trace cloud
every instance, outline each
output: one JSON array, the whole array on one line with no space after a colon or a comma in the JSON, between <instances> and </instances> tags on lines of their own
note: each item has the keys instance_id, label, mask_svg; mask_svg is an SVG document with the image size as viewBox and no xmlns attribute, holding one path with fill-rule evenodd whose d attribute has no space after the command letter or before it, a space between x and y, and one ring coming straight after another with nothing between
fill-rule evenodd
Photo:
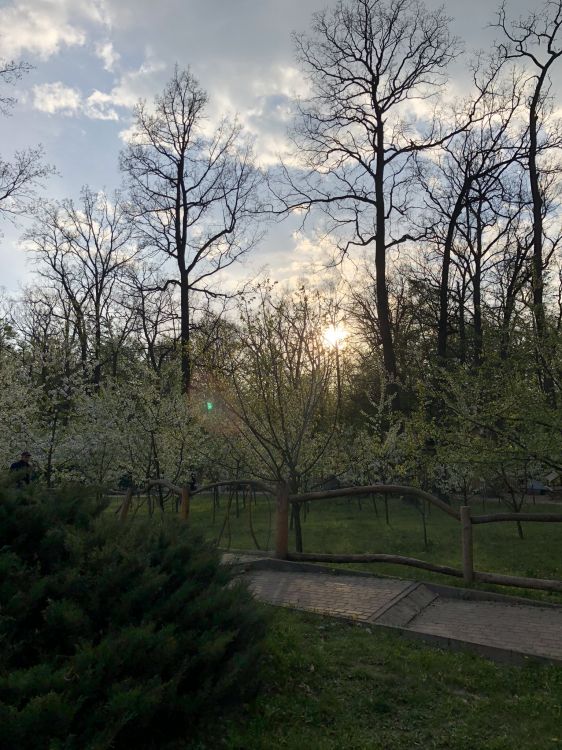
<instances>
[{"instance_id":1,"label":"cloud","mask_svg":"<svg viewBox=\"0 0 562 750\"><path fill-rule=\"evenodd\" d=\"M12 3L3 3L0 14L0 56L11 59L36 55L44 61L61 51L65 47L77 47L84 46L87 40L89 29L92 25L108 29L112 28L111 9L111 0L12 0ZM104 60L110 61L111 50L105 47L101 54L105 55Z\"/></svg>"},{"instance_id":2,"label":"cloud","mask_svg":"<svg viewBox=\"0 0 562 750\"><path fill-rule=\"evenodd\" d=\"M33 87L33 105L35 109L48 114L58 114L64 116L75 116L82 115L90 119L101 120L118 120L119 116L113 105L112 97L96 89L85 100L80 90L67 86L58 80L58 82L41 84Z\"/></svg>"},{"instance_id":3,"label":"cloud","mask_svg":"<svg viewBox=\"0 0 562 750\"><path fill-rule=\"evenodd\" d=\"M113 101L112 96L97 90L95 90L86 100L83 107L84 114L91 119L106 120L119 120L119 116L113 105Z\"/></svg>"},{"instance_id":4,"label":"cloud","mask_svg":"<svg viewBox=\"0 0 562 750\"><path fill-rule=\"evenodd\" d=\"M80 91L71 87L66 86L60 81L58 82L41 84L33 87L33 105L35 109L50 114L58 113L67 116L72 116L78 114L82 105L82 97Z\"/></svg>"},{"instance_id":5,"label":"cloud","mask_svg":"<svg viewBox=\"0 0 562 750\"><path fill-rule=\"evenodd\" d=\"M17 1L0 9L0 29L4 30L0 35L0 54L8 59L34 54L45 60L56 53L63 47L83 46L87 37L81 27L68 22L69 8L65 7L66 3L55 0L15 0Z\"/></svg>"},{"instance_id":6,"label":"cloud","mask_svg":"<svg viewBox=\"0 0 562 750\"><path fill-rule=\"evenodd\" d=\"M152 99L154 93L161 90L164 82L162 74L168 67L165 63L152 57L149 50L146 58L138 68L123 73L110 91L105 92L95 88L87 98L78 89L68 86L60 81L36 85L32 88L34 109L51 114L57 113L65 116L81 115L90 119L116 121L122 119L118 110L131 110L141 98ZM110 41L106 41L96 46L96 55L108 64L115 64L119 58ZM134 129L132 125L119 133L122 140L128 141Z\"/></svg>"},{"instance_id":7,"label":"cloud","mask_svg":"<svg viewBox=\"0 0 562 750\"><path fill-rule=\"evenodd\" d=\"M110 93L114 105L123 107L132 108L137 104L138 100L143 98L152 99L155 93L160 92L164 83L162 74L168 67L164 62L153 57L149 51L146 58L138 69L128 71L121 76L116 86L113 87Z\"/></svg>"},{"instance_id":8,"label":"cloud","mask_svg":"<svg viewBox=\"0 0 562 750\"><path fill-rule=\"evenodd\" d=\"M120 61L120 55L114 49L112 42L108 41L95 43L95 54L103 63L104 69L109 72L113 72L115 65Z\"/></svg>"},{"instance_id":9,"label":"cloud","mask_svg":"<svg viewBox=\"0 0 562 750\"><path fill-rule=\"evenodd\" d=\"M252 82L252 92L257 96L263 96L276 94L286 98L301 97L306 97L310 92L310 84L299 69L290 65L277 65L268 71L268 75L255 78Z\"/></svg>"},{"instance_id":10,"label":"cloud","mask_svg":"<svg viewBox=\"0 0 562 750\"><path fill-rule=\"evenodd\" d=\"M333 276L333 270L332 263L335 253L334 243L326 237L308 235L300 231L294 231L292 235L292 248L286 248L280 257L276 261L276 278L292 286L298 285L305 276L310 287L317 287Z\"/></svg>"}]
</instances>

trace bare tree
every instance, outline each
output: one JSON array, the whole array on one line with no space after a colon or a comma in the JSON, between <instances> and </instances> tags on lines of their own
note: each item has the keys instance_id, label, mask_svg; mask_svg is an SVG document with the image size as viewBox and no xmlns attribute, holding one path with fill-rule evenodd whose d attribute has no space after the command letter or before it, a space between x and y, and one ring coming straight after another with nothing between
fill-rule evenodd
<instances>
[{"instance_id":1,"label":"bare tree","mask_svg":"<svg viewBox=\"0 0 562 750\"><path fill-rule=\"evenodd\" d=\"M418 237L407 224L407 214L415 210L412 170L412 156L448 141L455 129L445 132L430 102L447 79L447 69L460 52L458 41L448 32L449 20L441 9L431 12L417 0L352 0L338 3L333 11L324 11L313 15L313 34L295 36L298 58L310 82L312 93L306 101L300 103L300 119L294 136L304 162L301 174L284 167L282 178L283 187L276 190L285 210L320 208L326 217L327 230L340 233L340 250L345 253L352 247L375 245L377 315L385 370L394 392L397 372L387 285L387 257L392 250ZM424 117L417 120L414 113L416 104L424 108Z\"/></svg>"},{"instance_id":2,"label":"bare tree","mask_svg":"<svg viewBox=\"0 0 562 750\"><path fill-rule=\"evenodd\" d=\"M143 244L166 260L171 259L176 269L169 268L163 287L178 286L180 294L180 330L182 389L189 393L192 377L191 341L193 297L200 294L214 299L225 295L226 291L217 287L216 274L230 266L255 243L257 237L252 227L257 209L257 188L261 177L254 166L251 144L244 137L238 124L221 121L211 136L206 135L207 123L205 117L207 96L190 72L177 70L151 110L143 101L136 108L136 129L132 141L121 157L121 167L127 177L135 220Z\"/></svg>"},{"instance_id":3,"label":"bare tree","mask_svg":"<svg viewBox=\"0 0 562 750\"><path fill-rule=\"evenodd\" d=\"M32 66L28 62L0 59L0 84L8 85L12 85L22 78L23 75L28 73L32 70ZM0 113L7 115L16 102L16 99L1 91L0 96Z\"/></svg>"},{"instance_id":4,"label":"bare tree","mask_svg":"<svg viewBox=\"0 0 562 750\"><path fill-rule=\"evenodd\" d=\"M532 266L533 312L538 341L539 357L545 357L547 329L544 301L544 274L550 254L546 245L550 242L545 230L543 205L544 201L544 178L554 170L554 164L545 162L546 154L551 153L562 145L562 133L559 123L550 121L552 113L552 103L549 96L551 84L550 73L554 65L562 54L562 0L548 0L540 11L533 11L527 17L512 21L507 18L505 3L500 6L495 26L501 30L504 39L497 45L504 60L515 60L530 66L532 72L528 80L528 99L527 108L529 132L527 159L528 176L533 208L533 262ZM554 399L554 385L546 361L543 376L543 387L549 398ZM541 165L539 157L543 157Z\"/></svg>"},{"instance_id":5,"label":"bare tree","mask_svg":"<svg viewBox=\"0 0 562 750\"><path fill-rule=\"evenodd\" d=\"M431 164L421 163L418 169L418 177L425 191L426 200L434 230L431 240L436 249L440 265L439 304L439 317L437 325L437 354L442 361L446 359L449 333L449 308L452 297L451 289L459 280L453 278L452 267L460 228L475 206L479 218L485 211L501 211L505 194L505 182L510 179L512 171L519 169L518 162L526 149L526 132L520 128L518 121L519 109L523 97L521 77L515 76L510 80L486 89L477 109L476 122L443 145L441 153ZM481 310L477 251L471 255L476 259L475 287L475 311L476 327L480 329ZM495 62L487 75L489 81L496 79L499 65ZM482 233L474 239L473 250L482 242ZM466 245L466 237L460 239L461 247ZM460 289L468 290L460 280ZM477 218L476 225L484 231ZM458 297L464 304L465 295Z\"/></svg>"},{"instance_id":6,"label":"bare tree","mask_svg":"<svg viewBox=\"0 0 562 750\"><path fill-rule=\"evenodd\" d=\"M27 372L31 380L44 386L47 381L47 376L54 363L53 358L57 359L56 365L65 371L70 347L61 329L57 295L36 287L30 287L25 289L22 295L10 305L7 318L17 337L19 345L17 351L23 367Z\"/></svg>"},{"instance_id":7,"label":"bare tree","mask_svg":"<svg viewBox=\"0 0 562 750\"><path fill-rule=\"evenodd\" d=\"M412 373L419 373L414 363L422 346L423 327L420 326L417 317L420 311L418 301L412 286L413 268L404 264L387 270L387 287L389 298L390 322L398 369L401 373L401 383L407 387L412 384L408 383L408 376ZM356 355L362 363L363 369L370 369L377 363L373 361L372 352L381 349L380 328L377 316L377 295L376 274L372 263L365 261L361 275L363 283L359 285L355 282L350 286L348 311L353 328L358 335L360 341L366 343L367 351L361 345ZM372 382L370 397L385 389L385 383ZM429 283L427 267L423 272L424 283ZM374 371L379 376L379 371L376 367ZM428 296L424 294L426 301Z\"/></svg>"},{"instance_id":8,"label":"bare tree","mask_svg":"<svg viewBox=\"0 0 562 750\"><path fill-rule=\"evenodd\" d=\"M43 163L44 153L42 146L38 146L17 151L11 161L6 161L0 157L0 215L14 218L26 210L30 201L34 199L36 188L42 179L54 173L54 167ZM13 84L33 68L27 63L0 59L0 86ZM17 100L0 89L0 114L8 114Z\"/></svg>"},{"instance_id":9,"label":"bare tree","mask_svg":"<svg viewBox=\"0 0 562 750\"><path fill-rule=\"evenodd\" d=\"M116 300L116 288L120 281L124 268L137 255L138 249L132 240L132 226L119 193L112 200L102 193L94 193L90 188L83 188L79 205L70 200L47 205L39 210L35 224L26 234L26 239L32 252L39 262L38 273L65 298L80 345L80 359L85 372L93 362L92 381L98 387L102 377L102 350L107 331L105 322L113 317L108 312Z\"/></svg>"},{"instance_id":10,"label":"bare tree","mask_svg":"<svg viewBox=\"0 0 562 750\"><path fill-rule=\"evenodd\" d=\"M130 264L126 270L125 286L129 292L128 299L124 304L135 317L134 329L137 342L144 353L149 364L156 374L161 374L164 363L171 358L179 338L178 324L179 320L178 302L174 295L174 290L165 284L166 280L158 275L158 270L144 262Z\"/></svg>"}]
</instances>

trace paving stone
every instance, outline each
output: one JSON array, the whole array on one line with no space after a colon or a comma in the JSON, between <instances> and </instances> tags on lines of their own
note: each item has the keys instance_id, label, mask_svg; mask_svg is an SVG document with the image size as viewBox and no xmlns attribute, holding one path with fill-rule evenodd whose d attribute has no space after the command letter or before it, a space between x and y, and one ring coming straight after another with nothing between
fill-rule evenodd
<instances>
[{"instance_id":1,"label":"paving stone","mask_svg":"<svg viewBox=\"0 0 562 750\"><path fill-rule=\"evenodd\" d=\"M464 644L483 647L482 651L500 649L504 652L540 657L562 662L562 607L542 607L537 605L472 599L449 599L440 595L424 584L394 579L273 570L248 570L243 575L257 599L276 605L285 606L393 628L425 637L443 639L444 645Z\"/></svg>"},{"instance_id":2,"label":"paving stone","mask_svg":"<svg viewBox=\"0 0 562 750\"><path fill-rule=\"evenodd\" d=\"M528 654L562 659L562 609L543 608L535 606L511 605L494 602L453 600L437 598L407 625L407 629L421 633L427 633L479 644L516 651Z\"/></svg>"},{"instance_id":3,"label":"paving stone","mask_svg":"<svg viewBox=\"0 0 562 750\"><path fill-rule=\"evenodd\" d=\"M438 595L422 584L418 584L400 598L390 607L376 619L377 624L380 624L397 627L407 627L410 622L420 614L420 612L437 599Z\"/></svg>"},{"instance_id":4,"label":"paving stone","mask_svg":"<svg viewBox=\"0 0 562 750\"><path fill-rule=\"evenodd\" d=\"M255 571L246 574L251 589L257 598L275 604L339 616L344 616L354 620L367 621L410 586L409 582L390 579L368 579L351 576L332 576L319 573L288 573L272 571Z\"/></svg>"},{"instance_id":5,"label":"paving stone","mask_svg":"<svg viewBox=\"0 0 562 750\"><path fill-rule=\"evenodd\" d=\"M226 565L236 565L252 563L260 560L263 557L246 553L236 553L230 552L228 553L223 553L221 557L222 563Z\"/></svg>"}]
</instances>

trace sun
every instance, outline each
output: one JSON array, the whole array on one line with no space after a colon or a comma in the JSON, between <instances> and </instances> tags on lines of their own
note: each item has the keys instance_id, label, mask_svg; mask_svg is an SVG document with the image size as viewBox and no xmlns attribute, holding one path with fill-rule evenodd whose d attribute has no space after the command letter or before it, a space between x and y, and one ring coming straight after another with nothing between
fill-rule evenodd
<instances>
[{"instance_id":1,"label":"sun","mask_svg":"<svg viewBox=\"0 0 562 750\"><path fill-rule=\"evenodd\" d=\"M325 344L329 347L333 348L337 347L341 348L342 343L348 337L348 331L343 326L338 324L339 325L330 325L324 332L323 336Z\"/></svg>"}]
</instances>

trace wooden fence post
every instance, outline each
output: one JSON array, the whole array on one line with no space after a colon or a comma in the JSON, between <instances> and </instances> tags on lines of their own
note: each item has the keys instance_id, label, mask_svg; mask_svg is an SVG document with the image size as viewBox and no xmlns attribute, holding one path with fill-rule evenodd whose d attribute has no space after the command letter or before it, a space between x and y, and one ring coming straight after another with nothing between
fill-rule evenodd
<instances>
[{"instance_id":1,"label":"wooden fence post","mask_svg":"<svg viewBox=\"0 0 562 750\"><path fill-rule=\"evenodd\" d=\"M119 514L119 521L125 521L126 519L131 505L133 492L133 488L129 487L126 492Z\"/></svg>"},{"instance_id":2,"label":"wooden fence post","mask_svg":"<svg viewBox=\"0 0 562 750\"><path fill-rule=\"evenodd\" d=\"M473 543L472 532L471 511L470 506L460 506L460 517L462 533L462 566L464 583L469 585L473 583L474 577L473 554Z\"/></svg>"},{"instance_id":3,"label":"wooden fence post","mask_svg":"<svg viewBox=\"0 0 562 750\"><path fill-rule=\"evenodd\" d=\"M190 501L189 490L187 486L181 486L181 495L180 516L182 520L187 521L189 517L190 505Z\"/></svg>"},{"instance_id":4,"label":"wooden fence post","mask_svg":"<svg viewBox=\"0 0 562 750\"><path fill-rule=\"evenodd\" d=\"M275 557L279 559L287 559L288 553L289 521L289 512L288 489L286 482L279 482L277 486L276 501L276 532Z\"/></svg>"}]
</instances>

